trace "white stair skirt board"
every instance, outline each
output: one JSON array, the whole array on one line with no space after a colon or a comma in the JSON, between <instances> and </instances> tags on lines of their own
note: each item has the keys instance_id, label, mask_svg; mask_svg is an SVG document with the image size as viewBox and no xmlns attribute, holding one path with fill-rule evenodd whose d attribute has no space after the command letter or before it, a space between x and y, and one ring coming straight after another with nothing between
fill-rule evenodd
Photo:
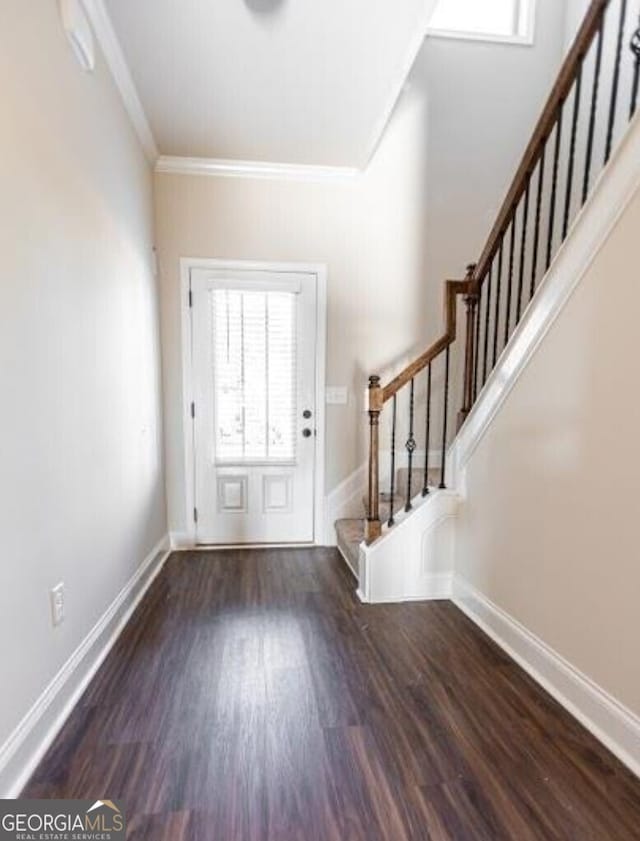
<instances>
[{"instance_id":1,"label":"white stair skirt board","mask_svg":"<svg viewBox=\"0 0 640 841\"><path fill-rule=\"evenodd\" d=\"M325 515L324 546L337 546L334 524L337 520L364 517L363 500L368 490L368 466L366 461L354 471L326 496ZM390 450L380 450L379 462L381 467L380 480L380 491L385 492L389 490ZM442 454L440 449L429 451L429 463L430 469L439 469L441 465ZM415 450L413 458L414 469L419 470L424 463L424 450ZM402 453L396 455L396 470L406 467L406 457Z\"/></svg>"},{"instance_id":2,"label":"white stair skirt board","mask_svg":"<svg viewBox=\"0 0 640 841\"><path fill-rule=\"evenodd\" d=\"M396 524L390 529L384 529L381 537L370 546L362 545L361 549L358 594L362 601L373 603L397 602L417 600L446 599L450 597L454 558L454 525L459 499L456 493L446 490L434 490L428 496L414 498L413 509L408 513L401 512L395 516Z\"/></svg>"},{"instance_id":3,"label":"white stair skirt board","mask_svg":"<svg viewBox=\"0 0 640 841\"><path fill-rule=\"evenodd\" d=\"M581 281L620 217L640 186L640 109L608 164L600 174L588 199L571 226L567 238L556 254L550 268L509 341L448 453L447 464L453 485L464 495L465 489L465 466L489 427L493 419L547 333Z\"/></svg>"},{"instance_id":4,"label":"white stair skirt board","mask_svg":"<svg viewBox=\"0 0 640 841\"><path fill-rule=\"evenodd\" d=\"M640 777L640 719L525 627L456 574L453 581L453 601L468 617L484 631L536 681L547 691L635 774Z\"/></svg>"},{"instance_id":5,"label":"white stair skirt board","mask_svg":"<svg viewBox=\"0 0 640 841\"><path fill-rule=\"evenodd\" d=\"M21 721L0 748L0 798L13 798L17 797L58 733L90 681L116 641L140 601L163 566L170 552L169 540L166 535L152 550L91 630L47 686Z\"/></svg>"},{"instance_id":6,"label":"white stair skirt board","mask_svg":"<svg viewBox=\"0 0 640 841\"><path fill-rule=\"evenodd\" d=\"M339 545L337 547L341 557L348 568L356 579L358 579L358 571L354 567L351 561L346 553L342 549ZM356 592L360 600L363 601L359 588L356 591Z\"/></svg>"}]
</instances>

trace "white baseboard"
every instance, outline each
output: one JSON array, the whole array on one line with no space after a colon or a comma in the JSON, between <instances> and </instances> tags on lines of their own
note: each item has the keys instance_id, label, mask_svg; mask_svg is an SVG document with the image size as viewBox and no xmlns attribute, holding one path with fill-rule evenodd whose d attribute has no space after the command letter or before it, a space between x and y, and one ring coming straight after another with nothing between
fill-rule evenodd
<instances>
[{"instance_id":1,"label":"white baseboard","mask_svg":"<svg viewBox=\"0 0 640 841\"><path fill-rule=\"evenodd\" d=\"M0 748L0 798L17 797L58 733L93 676L111 649L138 604L163 565L170 552L168 536L165 536L152 550L98 621L51 681L5 742Z\"/></svg>"},{"instance_id":2,"label":"white baseboard","mask_svg":"<svg viewBox=\"0 0 640 841\"><path fill-rule=\"evenodd\" d=\"M187 532L170 532L169 539L171 548L175 550L194 548L195 544L194 543L193 536Z\"/></svg>"},{"instance_id":3,"label":"white baseboard","mask_svg":"<svg viewBox=\"0 0 640 841\"><path fill-rule=\"evenodd\" d=\"M640 719L525 627L479 592L457 574L453 583L453 601L470 619L482 629L536 681L579 721L635 774L640 777Z\"/></svg>"},{"instance_id":4,"label":"white baseboard","mask_svg":"<svg viewBox=\"0 0 640 841\"><path fill-rule=\"evenodd\" d=\"M200 553L227 552L231 550L246 550L250 549L255 550L313 548L318 544L312 543L292 543L254 543L210 544L205 543L201 544L180 546L172 546L172 550L181 552Z\"/></svg>"},{"instance_id":5,"label":"white baseboard","mask_svg":"<svg viewBox=\"0 0 640 841\"><path fill-rule=\"evenodd\" d=\"M435 573L423 576L417 584L415 584L411 593L398 596L385 601L384 597L376 599L375 603L380 604L403 603L446 600L451 600L452 588L453 574L449 572L443 573ZM367 601L362 594L361 601Z\"/></svg>"}]
</instances>

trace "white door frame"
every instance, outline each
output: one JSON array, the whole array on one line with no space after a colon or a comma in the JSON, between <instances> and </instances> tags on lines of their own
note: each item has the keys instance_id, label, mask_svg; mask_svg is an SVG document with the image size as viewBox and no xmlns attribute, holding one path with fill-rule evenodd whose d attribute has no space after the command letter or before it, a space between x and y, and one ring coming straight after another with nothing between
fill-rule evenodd
<instances>
[{"instance_id":1,"label":"white door frame","mask_svg":"<svg viewBox=\"0 0 640 841\"><path fill-rule=\"evenodd\" d=\"M218 258L187 258L180 258L181 292L181 337L183 388L182 425L184 452L185 490L185 520L187 527L183 536L186 546L196 547L195 498L195 456L194 421L191 415L191 406L193 399L193 354L191 312L189 298L191 269L213 269L233 271L260 271L306 273L315 275L317 295L316 328L316 420L314 498L314 545L324 545L325 461L325 410L326 354L327 282L327 264L311 263L232 260Z\"/></svg>"}]
</instances>

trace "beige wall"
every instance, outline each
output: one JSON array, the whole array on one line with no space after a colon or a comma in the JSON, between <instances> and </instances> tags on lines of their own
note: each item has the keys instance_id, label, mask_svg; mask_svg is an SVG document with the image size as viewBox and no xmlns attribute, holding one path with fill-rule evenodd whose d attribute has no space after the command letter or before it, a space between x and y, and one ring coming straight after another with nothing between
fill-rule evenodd
<instances>
[{"instance_id":1,"label":"beige wall","mask_svg":"<svg viewBox=\"0 0 640 841\"><path fill-rule=\"evenodd\" d=\"M554 0L540 0L539 28L552 35L539 39L533 48L428 39L379 148L366 173L347 183L281 181L158 174L156 178L156 226L161 269L168 505L172 531L186 529L182 403L179 258L186 257L326 262L329 270L327 384L349 386L349 405L327 407L326 489L331 490L363 463L365 456L362 396L369 373L390 374L433 340L442 328L442 279L463 274L466 263L477 255L549 86L562 52L564 5ZM458 389L452 389L452 411L457 409ZM435 389L441 385L441 370L434 371ZM433 441L439 440L436 416ZM415 428L424 429L420 415Z\"/></svg>"},{"instance_id":2,"label":"beige wall","mask_svg":"<svg viewBox=\"0 0 640 841\"><path fill-rule=\"evenodd\" d=\"M640 218L640 197L638 193L523 373L468 463L465 499L458 524L457 571L475 587L636 713L640 713L639 605L638 520L640 513L640 399L637 392L637 314L640 304L636 253Z\"/></svg>"},{"instance_id":3,"label":"beige wall","mask_svg":"<svg viewBox=\"0 0 640 841\"><path fill-rule=\"evenodd\" d=\"M101 56L94 75L81 72L62 33L55 0L4 0L0 5L0 360L0 432L0 504L2 585L0 589L0 642L2 653L0 704L0 745L83 639L166 530L161 441L159 359L155 285L151 270L152 226L152 185L150 171ZM66 584L66 622L54 629L50 618L49 589L61 580Z\"/></svg>"}]
</instances>

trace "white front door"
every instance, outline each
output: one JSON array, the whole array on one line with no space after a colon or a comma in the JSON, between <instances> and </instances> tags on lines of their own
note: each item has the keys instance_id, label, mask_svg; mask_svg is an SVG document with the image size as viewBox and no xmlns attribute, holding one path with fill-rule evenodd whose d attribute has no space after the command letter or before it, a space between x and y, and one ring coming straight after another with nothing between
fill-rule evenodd
<instances>
[{"instance_id":1,"label":"white front door","mask_svg":"<svg viewBox=\"0 0 640 841\"><path fill-rule=\"evenodd\" d=\"M197 543L214 544L312 542L314 538L314 486L316 439L316 275L303 273L212 269L191 269L192 354L194 383L194 428L196 524Z\"/></svg>"}]
</instances>

